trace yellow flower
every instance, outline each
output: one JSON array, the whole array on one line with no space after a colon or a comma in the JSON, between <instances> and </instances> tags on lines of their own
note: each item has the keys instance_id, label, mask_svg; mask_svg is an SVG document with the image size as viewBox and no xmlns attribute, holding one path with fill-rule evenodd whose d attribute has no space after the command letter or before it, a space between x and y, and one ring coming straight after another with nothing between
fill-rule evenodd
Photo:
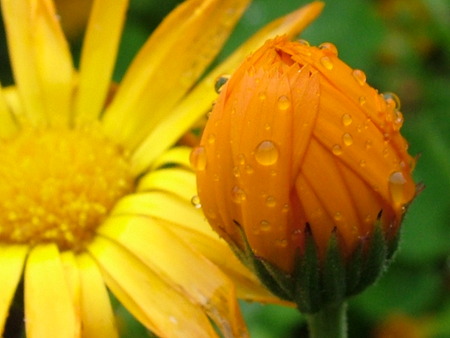
<instances>
[{"instance_id":1,"label":"yellow flower","mask_svg":"<svg viewBox=\"0 0 450 338\"><path fill-rule=\"evenodd\" d=\"M403 119L394 95L382 95L368 85L362 70L352 69L338 58L336 47L330 43L322 44L319 48L309 46L305 41L291 42L285 37L279 37L266 43L240 66L223 88L204 131L201 144L192 154L194 164L200 156L202 165L197 167L199 196L206 216L213 227L244 256L250 255L251 264L259 264L255 259L271 272L276 270L290 277L316 264L326 269L329 251L337 245L345 263L351 256L363 253L363 263L374 251L377 225L381 225L382 241L392 247L406 207L415 195L415 186L411 176L414 161L407 152L407 144L399 132ZM340 292L350 294L363 287L362 277L353 278L354 287L344 284L352 274L343 272ZM313 238L312 250L317 251L318 263L309 260L308 241ZM299 290L280 294L291 300ZM324 276L318 276L317 283L328 283ZM379 270L370 268L370 274L378 275ZM322 294L326 286L316 286ZM338 264L330 262L330 269ZM282 278L275 272L275 279ZM300 257L307 259L302 264ZM291 288L283 285L284 291Z\"/></svg>"},{"instance_id":2,"label":"yellow flower","mask_svg":"<svg viewBox=\"0 0 450 338\"><path fill-rule=\"evenodd\" d=\"M120 85L112 91L111 76L128 1L96 0L93 4L82 52L79 71L75 70L52 0L0 0L16 86L0 89L0 297L0 335L2 335L10 306L19 282L23 278L26 333L28 337L114 337L118 336L109 299L109 290L140 321L158 336L203 337L216 336L210 318L225 336L246 336L246 330L239 313L236 296L261 301L276 301L238 261L234 259L225 243L211 230L198 209L192 207L190 199L195 193L195 177L189 167L189 148L172 146L209 108L216 95L213 89L214 79L223 72L230 72L250 50L270 36L284 32L292 36L316 16L322 7L319 2L277 21L264 28L200 82L200 77L219 50L248 3L244 0L188 0L174 10L147 41L131 65ZM236 293L231 279L237 283Z\"/></svg>"}]
</instances>

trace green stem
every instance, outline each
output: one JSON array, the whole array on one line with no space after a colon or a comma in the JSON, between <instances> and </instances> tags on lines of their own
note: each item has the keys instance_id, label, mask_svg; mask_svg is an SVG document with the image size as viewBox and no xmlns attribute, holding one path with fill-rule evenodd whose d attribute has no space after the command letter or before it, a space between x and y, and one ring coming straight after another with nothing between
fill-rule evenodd
<instances>
[{"instance_id":1,"label":"green stem","mask_svg":"<svg viewBox=\"0 0 450 338\"><path fill-rule=\"evenodd\" d=\"M320 311L316 313L306 315L309 330L310 338L347 338L347 307L345 303L335 305L328 305Z\"/></svg>"}]
</instances>

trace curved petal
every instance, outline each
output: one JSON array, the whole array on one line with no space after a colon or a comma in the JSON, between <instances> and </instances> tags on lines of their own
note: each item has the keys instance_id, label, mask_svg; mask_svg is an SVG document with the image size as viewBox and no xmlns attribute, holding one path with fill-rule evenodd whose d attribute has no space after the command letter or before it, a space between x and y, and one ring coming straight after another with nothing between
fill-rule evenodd
<instances>
[{"instance_id":1,"label":"curved petal","mask_svg":"<svg viewBox=\"0 0 450 338\"><path fill-rule=\"evenodd\" d=\"M88 254L81 254L76 257L80 274L81 288L81 314L83 329L83 338L107 337L114 338L118 337L118 332L116 326L115 320L108 293L98 266Z\"/></svg>"},{"instance_id":2,"label":"curved petal","mask_svg":"<svg viewBox=\"0 0 450 338\"><path fill-rule=\"evenodd\" d=\"M10 109L8 106L6 99L3 93L3 89L0 83L0 139L7 138L12 135L18 130L17 125L14 119Z\"/></svg>"},{"instance_id":3,"label":"curved petal","mask_svg":"<svg viewBox=\"0 0 450 338\"><path fill-rule=\"evenodd\" d=\"M193 85L219 51L237 21L248 4L249 0L190 0L183 3L172 12L157 29L144 46L129 68L111 105L105 113L104 124L106 132L120 142L124 143L130 150L136 147L141 141L160 121L165 119L171 110Z\"/></svg>"},{"instance_id":4,"label":"curved petal","mask_svg":"<svg viewBox=\"0 0 450 338\"><path fill-rule=\"evenodd\" d=\"M149 170L154 170L163 166L176 164L190 169L191 165L189 159L192 148L184 146L179 146L177 147L171 148L166 151L153 162Z\"/></svg>"},{"instance_id":5,"label":"curved petal","mask_svg":"<svg viewBox=\"0 0 450 338\"><path fill-rule=\"evenodd\" d=\"M98 236L91 244L88 249L100 267L105 281L109 288L128 310L149 329L159 336L178 337L212 337L216 336L207 318L198 306L193 305L190 301L174 290L170 286L163 282L159 275L155 273L145 264L127 250L111 241Z\"/></svg>"},{"instance_id":6,"label":"curved petal","mask_svg":"<svg viewBox=\"0 0 450 338\"><path fill-rule=\"evenodd\" d=\"M147 217L126 216L110 218L108 222L98 229L99 233L119 243L130 251L146 265L150 267L173 288L179 291L194 303L202 307L214 321L226 337L239 337L244 335L246 331L238 306L234 286L228 278L215 266L204 257L180 240L164 226L152 219Z\"/></svg>"},{"instance_id":7,"label":"curved petal","mask_svg":"<svg viewBox=\"0 0 450 338\"><path fill-rule=\"evenodd\" d=\"M80 282L80 276L74 253L71 251L66 251L61 254L61 261L68 287L72 300L75 309L76 315L78 322L80 319L80 287L81 289Z\"/></svg>"},{"instance_id":8,"label":"curved petal","mask_svg":"<svg viewBox=\"0 0 450 338\"><path fill-rule=\"evenodd\" d=\"M169 168L152 171L141 179L138 186L137 191L141 192L142 191L154 190L167 191L183 199L188 200L196 195L196 182L195 175L193 172L177 168Z\"/></svg>"},{"instance_id":9,"label":"curved petal","mask_svg":"<svg viewBox=\"0 0 450 338\"><path fill-rule=\"evenodd\" d=\"M21 278L24 263L28 250L27 246L2 245L0 248L0 285L2 286L2 290L0 293L0 336L3 336L4 327L17 286Z\"/></svg>"},{"instance_id":10,"label":"curved petal","mask_svg":"<svg viewBox=\"0 0 450 338\"><path fill-rule=\"evenodd\" d=\"M217 94L214 90L214 85L218 76L232 73L243 60L249 54L261 45L268 39L283 34L291 38L299 33L319 15L324 5L322 2L317 1L303 7L296 11L270 23L259 31L240 47L221 64L213 70L175 107L173 112L152 129L149 135L136 150L133 155L133 161L136 172L140 172L146 168L160 154L177 140L200 116L210 110L212 102L216 99Z\"/></svg>"},{"instance_id":11,"label":"curved petal","mask_svg":"<svg viewBox=\"0 0 450 338\"><path fill-rule=\"evenodd\" d=\"M126 196L119 201L111 212L111 216L128 215L143 215L150 216L183 226L195 231L214 237L218 237L210 228L201 211L190 204L186 203L186 201L177 197L164 192L152 191Z\"/></svg>"},{"instance_id":12,"label":"curved petal","mask_svg":"<svg viewBox=\"0 0 450 338\"><path fill-rule=\"evenodd\" d=\"M76 314L71 295L59 253L56 245L51 244L34 247L30 252L25 269L25 306L26 328L26 335L31 338L52 337L75 337L80 335L80 324Z\"/></svg>"},{"instance_id":13,"label":"curved petal","mask_svg":"<svg viewBox=\"0 0 450 338\"><path fill-rule=\"evenodd\" d=\"M79 85L75 105L75 121L77 125L94 121L99 115L104 105L110 84L113 69L123 26L128 0L117 0L113 1L105 0L98 0L94 2L91 12L91 15L84 40L80 64Z\"/></svg>"},{"instance_id":14,"label":"curved petal","mask_svg":"<svg viewBox=\"0 0 450 338\"><path fill-rule=\"evenodd\" d=\"M16 83L19 89L20 95L24 103L27 118L32 124L43 125L49 121L53 124L64 124L68 121L70 110L70 104L73 82L73 68L69 49L58 21L53 2L48 0L26 1L6 0L1 2L8 41L8 45Z\"/></svg>"}]
</instances>

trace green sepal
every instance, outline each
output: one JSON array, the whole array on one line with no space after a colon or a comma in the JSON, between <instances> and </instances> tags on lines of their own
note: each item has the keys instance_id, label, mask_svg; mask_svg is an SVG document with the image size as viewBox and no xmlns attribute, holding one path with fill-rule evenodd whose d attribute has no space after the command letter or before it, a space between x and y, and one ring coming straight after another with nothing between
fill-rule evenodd
<instances>
[{"instance_id":1,"label":"green sepal","mask_svg":"<svg viewBox=\"0 0 450 338\"><path fill-rule=\"evenodd\" d=\"M280 277L275 279L273 275L284 275L289 276L279 269L260 258L256 256L250 246L243 230L237 222L235 222L240 233L244 246L243 250L237 245L234 242L231 247L240 260L255 273L259 280L274 294L284 300L291 300L292 298L287 292L285 285L281 284Z\"/></svg>"},{"instance_id":2,"label":"green sepal","mask_svg":"<svg viewBox=\"0 0 450 338\"><path fill-rule=\"evenodd\" d=\"M381 274L384 269L386 265L387 259L387 244L381 224L381 222L377 222L374 228L374 231L372 235L364 256L364 263L361 270L361 275L360 282L354 290L353 295L360 292L375 282Z\"/></svg>"},{"instance_id":3,"label":"green sepal","mask_svg":"<svg viewBox=\"0 0 450 338\"><path fill-rule=\"evenodd\" d=\"M347 295L352 295L356 293L360 283L361 279L362 269L364 262L363 252L364 248L364 240L360 239L358 244L356 248L349 258L346 267L346 285Z\"/></svg>"},{"instance_id":4,"label":"green sepal","mask_svg":"<svg viewBox=\"0 0 450 338\"><path fill-rule=\"evenodd\" d=\"M327 303L340 303L344 301L346 293L346 274L345 267L339 241L336 230L334 230L329 241L323 269L323 283L324 301Z\"/></svg>"},{"instance_id":5,"label":"green sepal","mask_svg":"<svg viewBox=\"0 0 450 338\"><path fill-rule=\"evenodd\" d=\"M307 225L305 229L305 251L302 257L299 253L297 258L293 276L295 281L295 292L293 301L298 305L300 311L307 313L312 313L320 310L322 303L322 294L320 270L320 264L316 245L309 225Z\"/></svg>"}]
</instances>

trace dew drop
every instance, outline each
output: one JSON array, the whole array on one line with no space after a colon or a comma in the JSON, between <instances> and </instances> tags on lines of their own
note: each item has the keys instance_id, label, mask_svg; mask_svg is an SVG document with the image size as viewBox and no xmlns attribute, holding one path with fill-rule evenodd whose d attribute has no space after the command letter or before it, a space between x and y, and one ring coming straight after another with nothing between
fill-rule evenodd
<instances>
[{"instance_id":1,"label":"dew drop","mask_svg":"<svg viewBox=\"0 0 450 338\"><path fill-rule=\"evenodd\" d=\"M301 39L300 38L297 42L302 45L307 46L308 46L309 48L310 44L307 40Z\"/></svg>"},{"instance_id":2,"label":"dew drop","mask_svg":"<svg viewBox=\"0 0 450 338\"><path fill-rule=\"evenodd\" d=\"M332 70L333 68L333 64L330 59L329 57L325 56L320 59L320 62L324 68L325 67L328 70Z\"/></svg>"},{"instance_id":3,"label":"dew drop","mask_svg":"<svg viewBox=\"0 0 450 338\"><path fill-rule=\"evenodd\" d=\"M266 100L267 96L267 94L263 91L261 91L260 93L259 91L258 98L262 101Z\"/></svg>"},{"instance_id":4,"label":"dew drop","mask_svg":"<svg viewBox=\"0 0 450 338\"><path fill-rule=\"evenodd\" d=\"M287 203L283 205L282 210L281 208L282 213L287 213L290 209L289 205Z\"/></svg>"},{"instance_id":5,"label":"dew drop","mask_svg":"<svg viewBox=\"0 0 450 338\"><path fill-rule=\"evenodd\" d=\"M248 174L253 174L254 172L254 170L252 166L248 165L246 165L245 168L245 172Z\"/></svg>"},{"instance_id":6,"label":"dew drop","mask_svg":"<svg viewBox=\"0 0 450 338\"><path fill-rule=\"evenodd\" d=\"M388 106L389 105L393 105L394 108L400 110L401 106L401 102L398 96L394 93L390 92L385 92L387 93L383 93L382 95Z\"/></svg>"},{"instance_id":7,"label":"dew drop","mask_svg":"<svg viewBox=\"0 0 450 338\"><path fill-rule=\"evenodd\" d=\"M214 134L209 134L207 137L207 141L209 144L213 144L215 142L216 138Z\"/></svg>"},{"instance_id":8,"label":"dew drop","mask_svg":"<svg viewBox=\"0 0 450 338\"><path fill-rule=\"evenodd\" d=\"M334 217L333 217L335 221L339 221L343 219L343 217L341 213L340 212L336 212L334 215Z\"/></svg>"},{"instance_id":9,"label":"dew drop","mask_svg":"<svg viewBox=\"0 0 450 338\"><path fill-rule=\"evenodd\" d=\"M271 226L270 222L269 222L266 220L262 220L260 223L260 230L264 232L270 231L271 230Z\"/></svg>"},{"instance_id":10,"label":"dew drop","mask_svg":"<svg viewBox=\"0 0 450 338\"><path fill-rule=\"evenodd\" d=\"M238 166L234 166L232 170L233 174L233 176L237 178L240 177L240 170Z\"/></svg>"},{"instance_id":11,"label":"dew drop","mask_svg":"<svg viewBox=\"0 0 450 338\"><path fill-rule=\"evenodd\" d=\"M359 163L360 167L362 167L362 168L366 166L366 161L364 160L360 160Z\"/></svg>"},{"instance_id":12,"label":"dew drop","mask_svg":"<svg viewBox=\"0 0 450 338\"><path fill-rule=\"evenodd\" d=\"M275 241L275 245L279 247L283 248L287 247L288 243L289 242L285 239L278 239Z\"/></svg>"},{"instance_id":13,"label":"dew drop","mask_svg":"<svg viewBox=\"0 0 450 338\"><path fill-rule=\"evenodd\" d=\"M358 69L354 69L352 73L352 75L359 85L363 86L366 82L366 75L363 71Z\"/></svg>"},{"instance_id":14,"label":"dew drop","mask_svg":"<svg viewBox=\"0 0 450 338\"><path fill-rule=\"evenodd\" d=\"M336 56L338 55L338 51L336 47L333 43L327 42L320 44L319 47L321 49L327 51Z\"/></svg>"},{"instance_id":15,"label":"dew drop","mask_svg":"<svg viewBox=\"0 0 450 338\"><path fill-rule=\"evenodd\" d=\"M360 106L364 106L367 100L365 96L361 96L360 98L359 96L359 102Z\"/></svg>"},{"instance_id":16,"label":"dew drop","mask_svg":"<svg viewBox=\"0 0 450 338\"><path fill-rule=\"evenodd\" d=\"M244 165L245 163L245 155L241 153L242 154L238 154L237 156L237 160L240 165Z\"/></svg>"},{"instance_id":17,"label":"dew drop","mask_svg":"<svg viewBox=\"0 0 450 338\"><path fill-rule=\"evenodd\" d=\"M334 146L333 144L332 150L333 154L338 156L341 155L343 151L342 152L342 147L340 145L336 144Z\"/></svg>"},{"instance_id":18,"label":"dew drop","mask_svg":"<svg viewBox=\"0 0 450 338\"><path fill-rule=\"evenodd\" d=\"M351 125L352 121L352 119L351 115L346 113L342 115L342 123L344 126L348 126Z\"/></svg>"},{"instance_id":19,"label":"dew drop","mask_svg":"<svg viewBox=\"0 0 450 338\"><path fill-rule=\"evenodd\" d=\"M347 146L349 146L353 144L353 138L350 133L344 133L342 137L343 143Z\"/></svg>"},{"instance_id":20,"label":"dew drop","mask_svg":"<svg viewBox=\"0 0 450 338\"><path fill-rule=\"evenodd\" d=\"M230 75L222 75L218 77L215 82L214 88L216 92L216 93L220 93L223 88L223 87L229 79L230 77Z\"/></svg>"},{"instance_id":21,"label":"dew drop","mask_svg":"<svg viewBox=\"0 0 450 338\"><path fill-rule=\"evenodd\" d=\"M190 162L194 170L201 171L205 170L207 163L206 151L204 147L202 146L196 146L192 151L190 155Z\"/></svg>"},{"instance_id":22,"label":"dew drop","mask_svg":"<svg viewBox=\"0 0 450 338\"><path fill-rule=\"evenodd\" d=\"M246 200L246 195L244 191L240 188L238 186L234 186L232 189L232 199L234 202L239 204L240 203Z\"/></svg>"},{"instance_id":23,"label":"dew drop","mask_svg":"<svg viewBox=\"0 0 450 338\"><path fill-rule=\"evenodd\" d=\"M372 146L372 140L368 139L367 141L366 139L365 146L366 150L370 149Z\"/></svg>"},{"instance_id":24,"label":"dew drop","mask_svg":"<svg viewBox=\"0 0 450 338\"><path fill-rule=\"evenodd\" d=\"M391 197L393 201L396 205L400 205L403 204L404 200L404 192L406 181L406 180L402 172L396 171L391 174L389 178L389 189Z\"/></svg>"},{"instance_id":25,"label":"dew drop","mask_svg":"<svg viewBox=\"0 0 450 338\"><path fill-rule=\"evenodd\" d=\"M273 196L268 196L265 201L266 206L269 207L274 207L276 204L276 198Z\"/></svg>"},{"instance_id":26,"label":"dew drop","mask_svg":"<svg viewBox=\"0 0 450 338\"><path fill-rule=\"evenodd\" d=\"M201 208L201 204L199 196L196 195L191 198L191 203L194 207L198 209Z\"/></svg>"},{"instance_id":27,"label":"dew drop","mask_svg":"<svg viewBox=\"0 0 450 338\"><path fill-rule=\"evenodd\" d=\"M291 104L290 100L287 96L283 95L278 98L278 104L277 102L278 108L278 109L284 111L290 108Z\"/></svg>"},{"instance_id":28,"label":"dew drop","mask_svg":"<svg viewBox=\"0 0 450 338\"><path fill-rule=\"evenodd\" d=\"M258 163L262 165L267 166L272 165L277 162L279 155L279 154L278 150L276 146L272 141L266 140L264 141L263 141L256 147L255 152L255 158Z\"/></svg>"}]
</instances>

